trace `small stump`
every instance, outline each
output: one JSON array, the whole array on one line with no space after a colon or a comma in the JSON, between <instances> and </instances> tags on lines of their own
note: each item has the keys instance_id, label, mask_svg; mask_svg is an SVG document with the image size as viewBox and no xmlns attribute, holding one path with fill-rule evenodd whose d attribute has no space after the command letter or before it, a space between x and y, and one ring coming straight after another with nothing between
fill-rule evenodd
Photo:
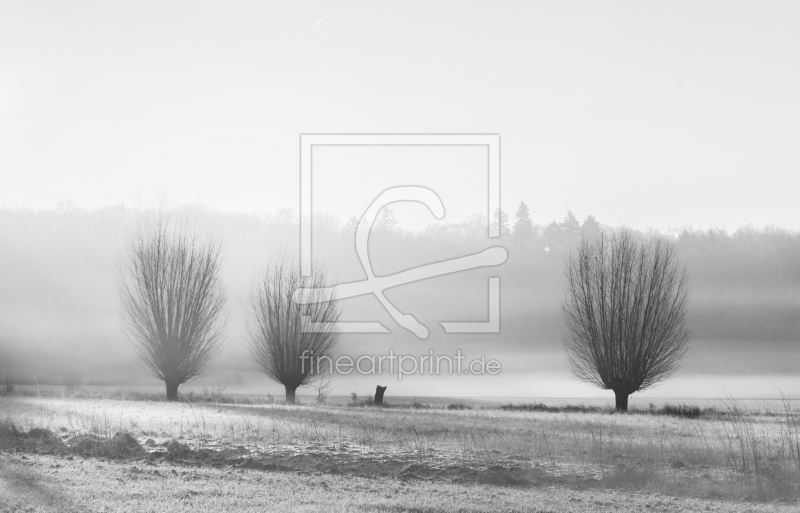
<instances>
[{"instance_id":1,"label":"small stump","mask_svg":"<svg viewBox=\"0 0 800 513\"><path fill-rule=\"evenodd\" d=\"M386 386L380 387L382 386L378 386L376 387L375 398L375 405L378 406L383 406L384 404L383 400L384 396L384 393L387 388Z\"/></svg>"}]
</instances>

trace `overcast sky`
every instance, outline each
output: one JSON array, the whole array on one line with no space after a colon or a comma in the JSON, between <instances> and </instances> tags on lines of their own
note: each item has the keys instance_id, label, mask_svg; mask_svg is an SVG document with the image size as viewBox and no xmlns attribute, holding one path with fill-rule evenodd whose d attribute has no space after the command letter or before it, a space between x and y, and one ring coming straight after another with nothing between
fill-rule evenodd
<instances>
[{"instance_id":1,"label":"overcast sky","mask_svg":"<svg viewBox=\"0 0 800 513\"><path fill-rule=\"evenodd\" d=\"M581 218L591 213L606 223L665 229L689 224L699 227L776 224L800 230L800 29L800 2L583 2L405 2L401 3L291 2L4 2L0 6L0 205L48 208L65 199L86 207L147 201L165 190L175 202L198 202L224 209L254 211L299 208L299 136L303 133L496 133L502 137L502 207L512 212L521 199L529 204L536 223L559 219L571 208ZM332 200L319 206L342 218L364 211L360 201L342 201L373 172L385 182L410 183L404 170L421 168L412 156L401 164L375 162L376 170L354 164L342 180L330 180L324 189ZM439 178L475 171L467 157L443 158ZM452 212L466 216L471 205L463 203ZM346 160L328 164L348 170Z\"/></svg>"}]
</instances>

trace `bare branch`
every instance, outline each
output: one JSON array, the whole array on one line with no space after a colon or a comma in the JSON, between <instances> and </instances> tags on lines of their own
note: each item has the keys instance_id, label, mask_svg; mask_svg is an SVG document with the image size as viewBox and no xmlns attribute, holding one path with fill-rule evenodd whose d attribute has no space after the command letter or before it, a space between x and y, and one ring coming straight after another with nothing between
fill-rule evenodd
<instances>
[{"instance_id":1,"label":"bare branch","mask_svg":"<svg viewBox=\"0 0 800 513\"><path fill-rule=\"evenodd\" d=\"M253 286L250 297L249 331L251 351L255 360L270 378L286 387L287 402L293 403L296 388L312 383L326 371L330 372L329 363L338 341L338 334L331 325L339 319L339 309L333 298L322 296L323 292L315 292L314 303L299 306L293 299L294 292L299 288L309 288L318 290L325 286L325 274L320 268L314 269L310 277L302 277L297 268L288 263L288 258L274 258L264 274ZM309 322L323 323L326 327L323 331L305 332ZM304 354L312 359L303 359Z\"/></svg>"},{"instance_id":2,"label":"bare branch","mask_svg":"<svg viewBox=\"0 0 800 513\"><path fill-rule=\"evenodd\" d=\"M140 363L155 377L166 382L168 399L176 400L178 386L204 373L219 353L225 323L224 314L224 292L221 280L221 240L212 234L206 237L202 234L197 222L177 221L161 210L153 219L141 220L120 269L120 284L126 332Z\"/></svg>"},{"instance_id":3,"label":"bare branch","mask_svg":"<svg viewBox=\"0 0 800 513\"><path fill-rule=\"evenodd\" d=\"M613 390L617 396L617 409L627 409L627 398L631 393L644 390L664 380L676 371L685 356L689 338L685 323L687 300L687 279L685 269L679 262L672 244L664 239L639 237L630 230L623 230L610 235L604 233L590 240L584 239L571 255L566 268L567 291L562 310L564 338L573 374L580 379L604 389Z\"/></svg>"}]
</instances>

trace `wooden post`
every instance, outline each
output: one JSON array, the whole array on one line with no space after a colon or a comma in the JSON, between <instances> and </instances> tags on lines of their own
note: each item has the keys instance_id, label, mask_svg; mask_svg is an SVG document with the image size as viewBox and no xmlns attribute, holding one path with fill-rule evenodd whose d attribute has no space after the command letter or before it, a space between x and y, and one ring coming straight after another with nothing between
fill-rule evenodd
<instances>
[{"instance_id":1,"label":"wooden post","mask_svg":"<svg viewBox=\"0 0 800 513\"><path fill-rule=\"evenodd\" d=\"M387 387L383 386L384 387L378 386L376 387L375 398L375 405L377 406L381 406L384 404L383 401L384 393Z\"/></svg>"}]
</instances>

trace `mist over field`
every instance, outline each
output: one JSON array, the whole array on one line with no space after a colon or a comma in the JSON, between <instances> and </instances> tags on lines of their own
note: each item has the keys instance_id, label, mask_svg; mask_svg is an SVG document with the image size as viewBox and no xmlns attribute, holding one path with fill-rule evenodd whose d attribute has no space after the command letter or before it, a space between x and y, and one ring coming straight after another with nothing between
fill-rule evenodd
<instances>
[{"instance_id":1,"label":"mist over field","mask_svg":"<svg viewBox=\"0 0 800 513\"><path fill-rule=\"evenodd\" d=\"M0 512L50 513L160 511L199 512L663 512L799 513L800 503L800 2L597 1L277 2L186 0L160 2L0 1Z\"/></svg>"},{"instance_id":2,"label":"mist over field","mask_svg":"<svg viewBox=\"0 0 800 513\"><path fill-rule=\"evenodd\" d=\"M798 167L800 68L796 4L732 5L725 3L574 5L527 2L372 6L346 2L289 5L176 2L145 10L125 3L50 5L13 1L0 7L0 354L0 372L10 368L20 382L161 384L131 362L122 332L115 268L142 202L165 191L176 205L203 205L209 221L224 231L228 324L222 354L205 382L228 381L259 391L281 391L261 374L247 351L244 313L249 285L274 251L296 252L299 244L300 138L302 134L496 134L501 141L499 199L509 216L508 263L414 283L386 291L401 311L416 315L432 332L424 341L396 325L373 296L345 300L343 320L379 320L392 334L343 336L339 352L350 354L453 352L498 359L504 368L498 376L381 378L352 376L337 378L334 394L363 393L382 383L391 395L604 396L602 392L569 377L559 326L564 254L590 213L606 226L658 231L674 239L689 272L689 356L675 378L640 396L774 396L777 386L790 393L800 388L796 370L800 357ZM365 277L354 251L352 215L359 216L382 189L413 183L439 193L448 215L429 229L430 213L418 205L394 204L398 230L372 234L372 265L379 275L472 253L495 243L486 240L487 192L486 147L462 145L448 148L329 146L314 149L314 255L338 282ZM501 277L501 332L493 337L442 335L441 321L478 321L487 319L487 276ZM537 235L526 248L515 243L512 235L519 201L527 202ZM569 208L578 215L574 222L563 221Z\"/></svg>"},{"instance_id":3,"label":"mist over field","mask_svg":"<svg viewBox=\"0 0 800 513\"><path fill-rule=\"evenodd\" d=\"M486 220L479 214L460 224L436 223L417 231L402 230L389 211L374 226L370 240L370 260L376 275L386 275L433 262L471 254L498 243L508 249L509 259L504 265L443 276L390 289L386 295L402 312L414 314L432 333L423 341L396 324L372 295L343 300L342 321L379 320L391 334L343 334L338 353L353 356L395 354L454 354L460 349L469 359L483 355L502 362L499 376L411 376L398 383L396 376L340 376L334 379L336 394L386 384L391 395L425 395L585 397L603 393L569 378L560 325L564 256L583 233L600 227L570 215L557 221L533 219L533 236L524 240L514 234L514 211L500 240L485 238ZM121 206L90 210L63 205L56 210L2 209L0 218L0 370L12 372L17 382L61 385L68 382L111 385L161 385L133 362L122 329L116 270L141 211ZM652 397L719 397L729 392L746 398L773 396L779 386L792 394L800 356L800 234L778 228L742 228L732 233L686 229L670 233L690 274L688 325L691 335L689 358L673 380L647 394ZM224 381L258 391L280 391L256 367L247 348L245 310L252 281L264 268L272 254L286 253L295 262L299 231L296 217L288 210L263 215L230 213L199 207L179 207L177 215L196 215L222 233L228 321L222 352L212 372L196 382ZM326 267L330 280L338 283L365 279L353 245L355 223L319 215L314 219L314 259ZM438 322L487 319L488 276L501 277L501 333L494 335L446 335Z\"/></svg>"}]
</instances>

